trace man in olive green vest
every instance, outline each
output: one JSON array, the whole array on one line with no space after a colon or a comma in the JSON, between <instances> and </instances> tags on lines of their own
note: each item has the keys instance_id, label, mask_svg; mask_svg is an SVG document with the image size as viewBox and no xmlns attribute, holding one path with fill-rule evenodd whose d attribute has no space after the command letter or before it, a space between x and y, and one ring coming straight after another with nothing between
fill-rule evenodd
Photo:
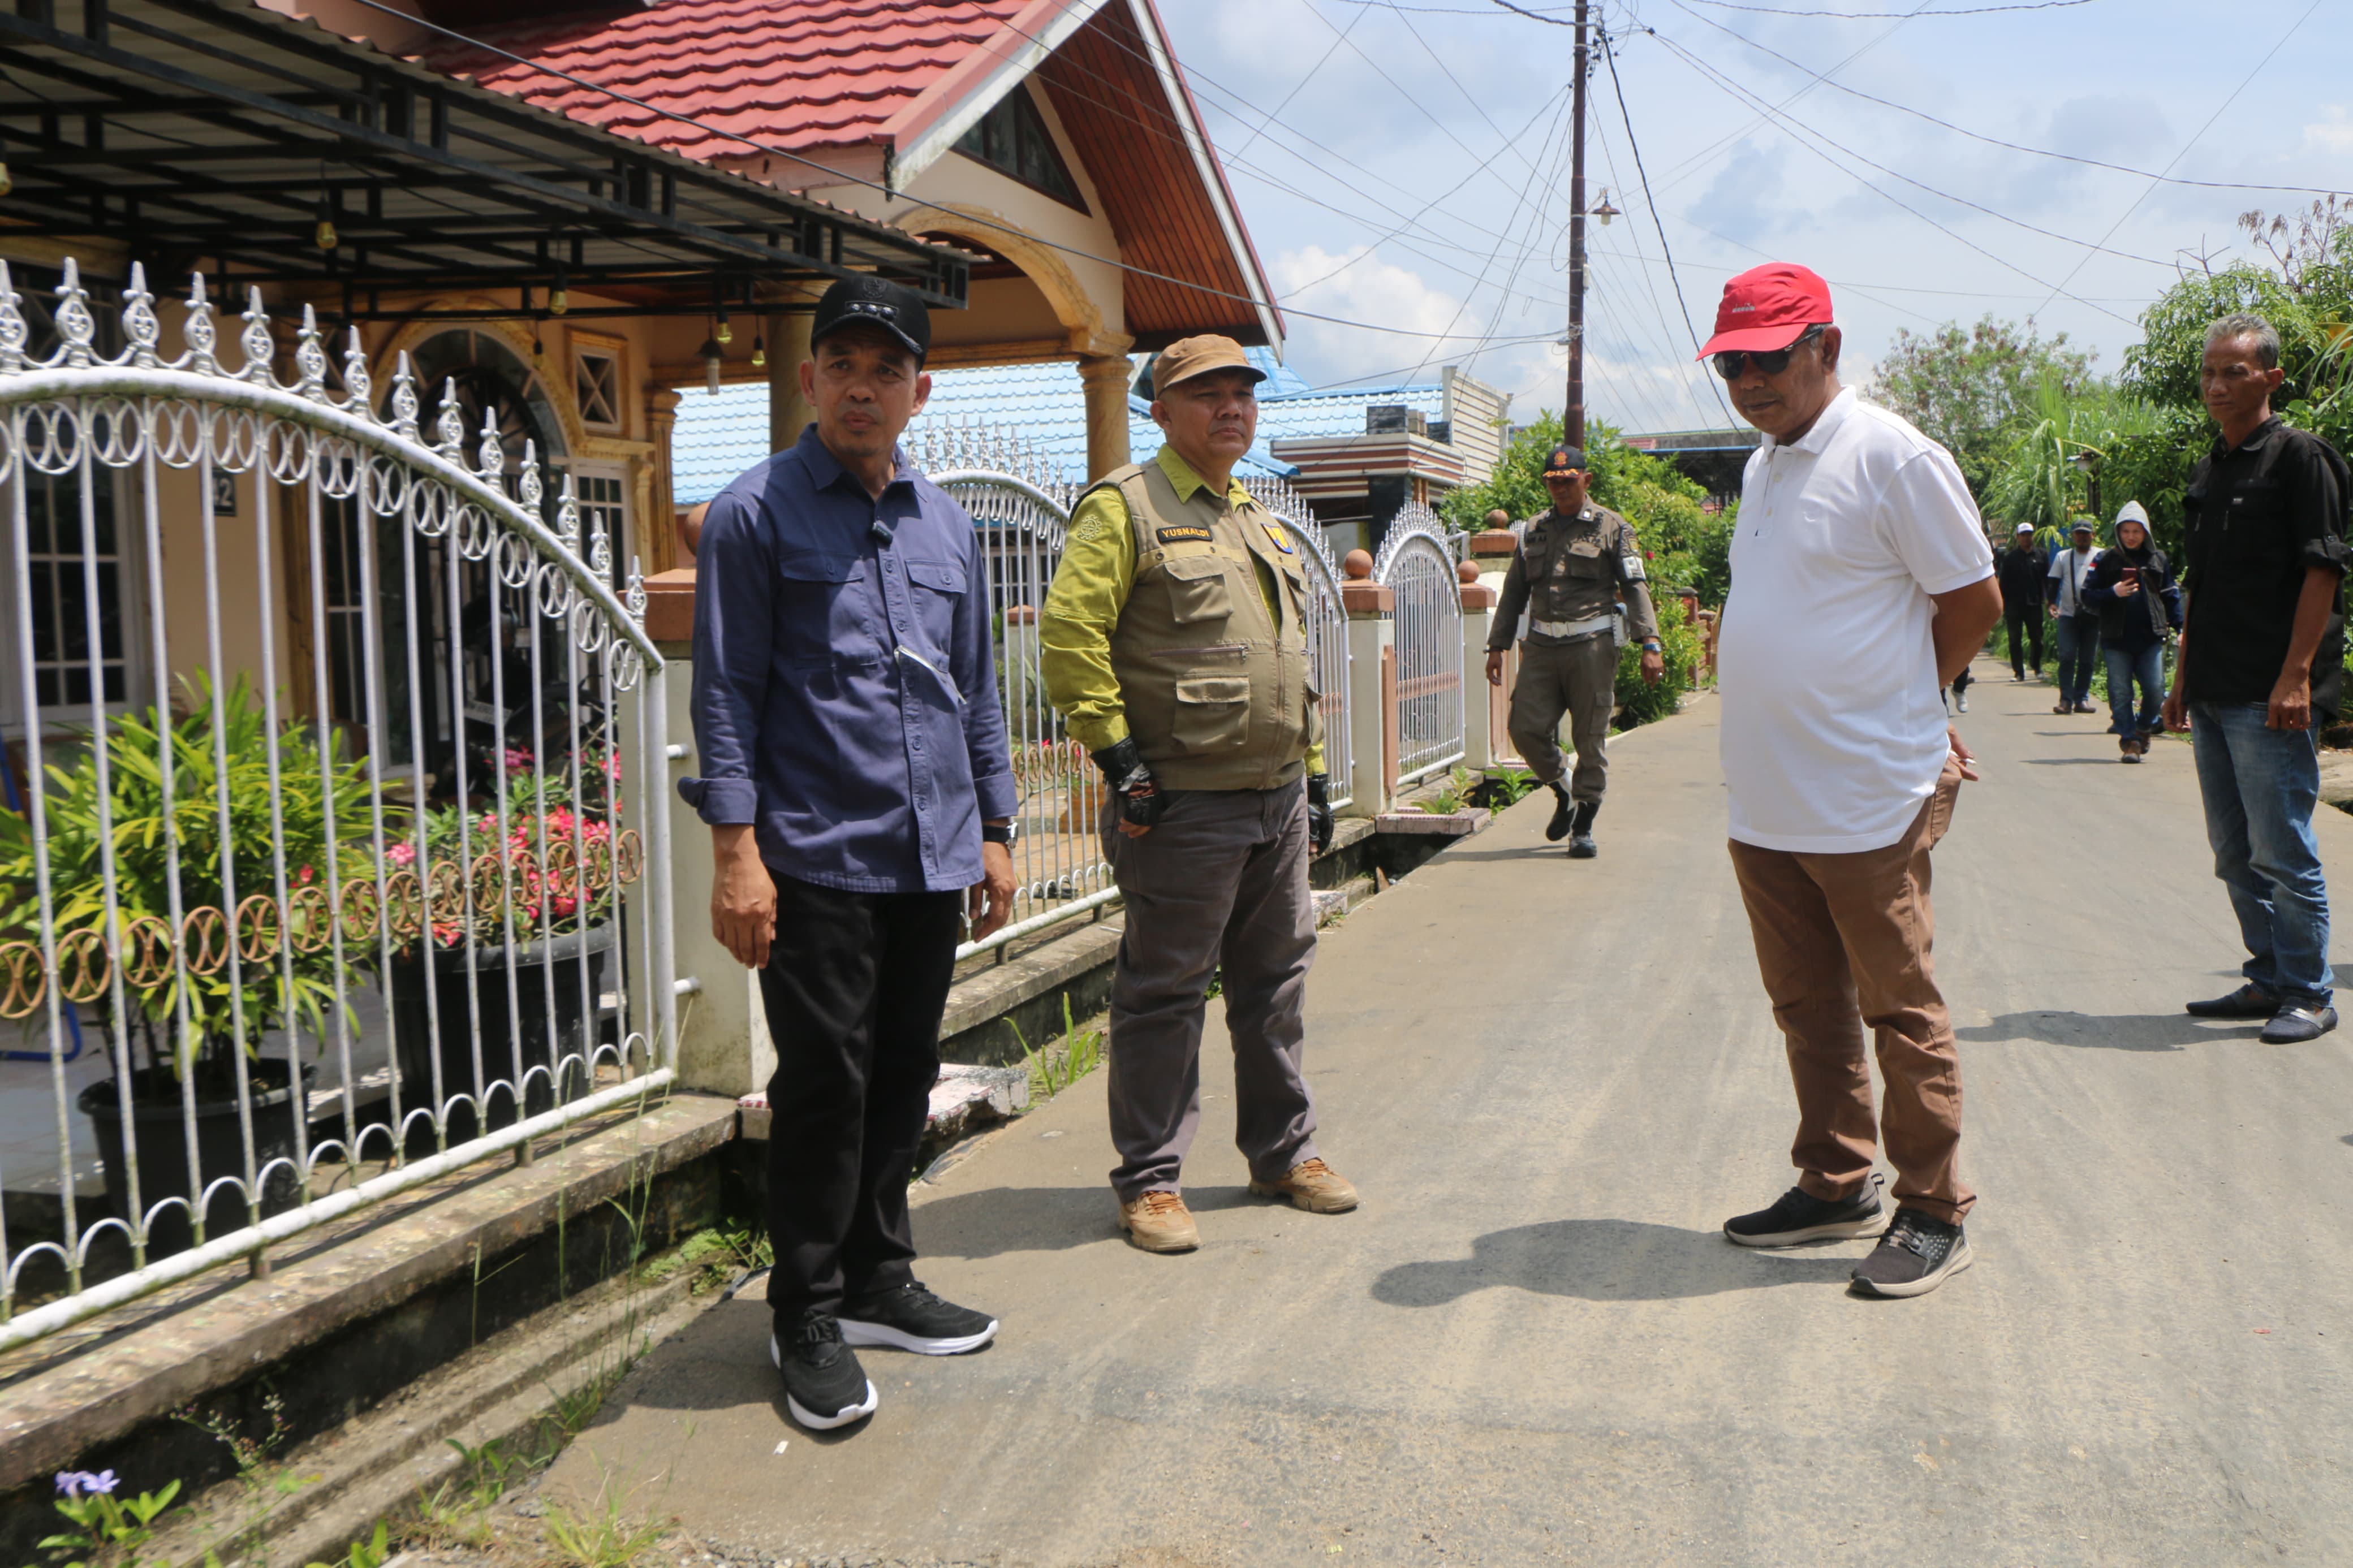
<instances>
[{"instance_id":1,"label":"man in olive green vest","mask_svg":"<svg viewBox=\"0 0 2353 1568\"><path fill-rule=\"evenodd\" d=\"M1181 1195L1179 1170L1198 1124L1206 991L1218 973L1235 1056L1238 1142L1250 1166L1250 1191L1319 1214L1354 1209L1356 1192L1315 1154L1314 1102L1302 1071L1304 981L1316 944L1307 862L1333 834L1304 630L1307 593L1300 543L1231 477L1255 438L1259 372L1232 339L1203 335L1172 344L1155 361L1153 416L1167 437L1155 460L1107 474L1082 499L1039 621L1044 681L1072 737L1088 748L1111 785L1102 838L1125 907L1111 1001L1109 1098L1121 1224L1135 1246L1155 1252L1187 1252L1199 1246L1198 1229Z\"/></svg>"},{"instance_id":2,"label":"man in olive green vest","mask_svg":"<svg viewBox=\"0 0 2353 1568\"><path fill-rule=\"evenodd\" d=\"M1626 518L1588 502L1587 458L1581 447L1561 445L1551 448L1543 475L1555 506L1527 525L1505 576L1490 637L1485 673L1491 683L1501 685L1504 662L1525 609L1530 617L1507 723L1510 738L1535 774L1556 796L1556 809L1546 836L1553 842L1570 836L1569 857L1588 859L1599 853L1591 830L1606 789L1606 742L1614 708L1620 598L1641 642L1641 676L1654 686L1663 676L1662 650L1639 540ZM1573 777L1567 778L1556 731L1567 714L1577 755Z\"/></svg>"}]
</instances>

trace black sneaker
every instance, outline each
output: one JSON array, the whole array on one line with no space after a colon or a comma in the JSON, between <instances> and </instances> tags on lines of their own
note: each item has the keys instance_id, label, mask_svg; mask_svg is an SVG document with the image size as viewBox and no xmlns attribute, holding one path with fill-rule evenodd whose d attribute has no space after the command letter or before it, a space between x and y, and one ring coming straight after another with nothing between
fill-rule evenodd
<instances>
[{"instance_id":1,"label":"black sneaker","mask_svg":"<svg viewBox=\"0 0 2353 1568\"><path fill-rule=\"evenodd\" d=\"M1556 797L1556 808L1546 831L1546 841L1556 842L1567 835L1571 828L1575 805L1565 788L1557 784L1550 785Z\"/></svg>"},{"instance_id":2,"label":"black sneaker","mask_svg":"<svg viewBox=\"0 0 2353 1568\"><path fill-rule=\"evenodd\" d=\"M2337 1010L2327 1005L2314 1008L2283 1005L2259 1034L2261 1043L2276 1044L2305 1043L2333 1030L2338 1023Z\"/></svg>"},{"instance_id":3,"label":"black sneaker","mask_svg":"<svg viewBox=\"0 0 2353 1568\"><path fill-rule=\"evenodd\" d=\"M880 1398L854 1352L844 1344L840 1325L831 1314L811 1313L789 1328L780 1321L771 1333L771 1356L784 1376L789 1411L794 1419L813 1431L841 1427L873 1414Z\"/></svg>"},{"instance_id":4,"label":"black sneaker","mask_svg":"<svg viewBox=\"0 0 2353 1568\"><path fill-rule=\"evenodd\" d=\"M1599 809L1599 801L1584 801L1577 804L1568 856L1573 858L1591 858L1598 857L1598 847L1591 832L1591 826Z\"/></svg>"},{"instance_id":5,"label":"black sneaker","mask_svg":"<svg viewBox=\"0 0 2353 1568\"><path fill-rule=\"evenodd\" d=\"M2250 983L2221 997L2185 1004L2185 1011L2192 1016L2232 1019L2271 1019L2282 1006L2278 1000Z\"/></svg>"},{"instance_id":6,"label":"black sneaker","mask_svg":"<svg viewBox=\"0 0 2353 1568\"><path fill-rule=\"evenodd\" d=\"M1856 1193L1840 1200L1823 1200L1795 1185L1770 1207L1728 1219L1722 1227L1727 1239L1738 1246L1765 1248L1791 1247L1813 1241L1865 1238L1880 1235L1888 1226L1888 1215L1879 1197L1880 1177L1874 1173Z\"/></svg>"},{"instance_id":7,"label":"black sneaker","mask_svg":"<svg viewBox=\"0 0 2353 1568\"><path fill-rule=\"evenodd\" d=\"M844 1344L892 1348L929 1355L954 1355L976 1350L990 1342L997 1332L998 1321L981 1313L949 1303L913 1281L846 1306L839 1321Z\"/></svg>"},{"instance_id":8,"label":"black sneaker","mask_svg":"<svg viewBox=\"0 0 2353 1568\"><path fill-rule=\"evenodd\" d=\"M1936 1289L1947 1277L1968 1268L1974 1259L1962 1226L1936 1220L1917 1210L1901 1207L1873 1253L1852 1273L1850 1289L1856 1294L1883 1299L1901 1299L1922 1296Z\"/></svg>"}]
</instances>

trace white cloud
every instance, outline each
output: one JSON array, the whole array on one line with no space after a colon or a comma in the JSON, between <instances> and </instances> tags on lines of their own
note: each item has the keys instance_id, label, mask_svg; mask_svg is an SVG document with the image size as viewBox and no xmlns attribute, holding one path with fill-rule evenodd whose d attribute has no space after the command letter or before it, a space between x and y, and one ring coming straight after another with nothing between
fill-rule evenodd
<instances>
[{"instance_id":1,"label":"white cloud","mask_svg":"<svg viewBox=\"0 0 2353 1568\"><path fill-rule=\"evenodd\" d=\"M1385 260L1362 247L1335 253L1313 244L1276 254L1269 266L1276 291L1285 308L1307 310L1390 330L1371 331L1295 316L1291 319L1293 342L1313 350L1315 380L1323 384L1409 368L1427 354L1432 363L1470 348L1478 339L1482 324L1472 311L1459 310L1460 298L1429 283L1418 272ZM1453 333L1442 341L1415 334Z\"/></svg>"},{"instance_id":2,"label":"white cloud","mask_svg":"<svg viewBox=\"0 0 2353 1568\"><path fill-rule=\"evenodd\" d=\"M2324 110L2324 120L2302 127L2306 149L2342 155L2353 153L2353 111L2344 105L2331 105Z\"/></svg>"}]
</instances>

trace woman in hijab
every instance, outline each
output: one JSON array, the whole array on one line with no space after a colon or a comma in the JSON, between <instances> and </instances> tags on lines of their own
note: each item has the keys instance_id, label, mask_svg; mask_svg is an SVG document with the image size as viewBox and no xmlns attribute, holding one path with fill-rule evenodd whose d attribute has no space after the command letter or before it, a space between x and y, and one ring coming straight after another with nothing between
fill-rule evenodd
<instances>
[{"instance_id":1,"label":"woman in hijab","mask_svg":"<svg viewBox=\"0 0 2353 1568\"><path fill-rule=\"evenodd\" d=\"M2122 763L2137 763L2147 752L2148 739L2160 730L2165 689L2164 652L2168 633L2182 623L2180 593L2165 554L2150 540L2147 513L2137 500L2121 508L2115 527L2115 544L2098 556L2084 582L2084 599L2099 612L2113 731L2119 737ZM2137 715L2132 692L2137 682L2141 693Z\"/></svg>"}]
</instances>

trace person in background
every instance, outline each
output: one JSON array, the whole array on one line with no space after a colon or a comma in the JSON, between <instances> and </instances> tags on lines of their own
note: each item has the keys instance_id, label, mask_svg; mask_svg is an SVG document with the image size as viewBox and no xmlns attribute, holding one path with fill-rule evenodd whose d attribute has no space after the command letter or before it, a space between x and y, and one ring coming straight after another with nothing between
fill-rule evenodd
<instances>
[{"instance_id":1,"label":"person in background","mask_svg":"<svg viewBox=\"0 0 2353 1568\"><path fill-rule=\"evenodd\" d=\"M1570 839L1568 858L1591 859L1599 854L1592 829L1607 789L1607 738L1614 710L1620 606L1641 641L1640 679L1653 686L1663 677L1663 652L1639 538L1628 519L1588 500L1589 471L1583 448L1561 443L1550 449L1542 476L1554 505L1527 524L1505 575L1491 630L1485 669L1489 683L1499 686L1524 613L1529 617L1507 722L1508 734L1536 778L1556 798L1546 840ZM1567 767L1557 737L1564 716L1568 721L1576 755L1573 773Z\"/></svg>"},{"instance_id":2,"label":"person in background","mask_svg":"<svg viewBox=\"0 0 2353 1568\"><path fill-rule=\"evenodd\" d=\"M2052 586L2046 605L2057 626L2059 699L2052 711L2060 714L2094 712L2089 699L2089 689L2099 649L2099 619L2097 608L2084 602L2083 587L2095 559L2094 525L2088 519L2077 519L2072 531L2072 547L2052 558L2047 581Z\"/></svg>"},{"instance_id":3,"label":"person in background","mask_svg":"<svg viewBox=\"0 0 2353 1568\"><path fill-rule=\"evenodd\" d=\"M1125 908L1110 1000L1108 1114L1119 1163L1111 1173L1122 1227L1136 1247L1157 1254L1198 1248L1198 1224L1182 1198L1181 1169L1198 1124L1206 995L1218 973L1234 1061L1238 1143L1250 1169L1249 1192L1320 1215L1354 1210L1358 1193L1317 1153L1315 1105L1303 1072L1305 981L1317 944L1308 866L1335 833L1305 634L1307 572L1288 528L1256 503L1232 471L1255 439L1259 372L1234 339L1208 333L1173 342L1154 360L1152 416L1166 440L1153 460L1113 469L1082 497L1039 622L1047 693L1110 786L1101 839Z\"/></svg>"},{"instance_id":4,"label":"person in background","mask_svg":"<svg viewBox=\"0 0 2353 1568\"><path fill-rule=\"evenodd\" d=\"M1720 639L1721 751L1729 805L1729 848L1773 1016L1782 1031L1800 1117L1791 1155L1799 1181L1771 1206L1725 1221L1726 1239L1751 1247L1878 1236L1879 1245L1852 1272L1851 1289L1866 1297L1925 1295L1972 1261L1962 1223L1976 1199L1957 1170L1961 1100L1956 1037L1933 971L1930 854L1947 827L1971 755L1930 698L1978 652L2003 609L1977 508L1951 455L1895 415L1863 403L1838 379L1841 342L1826 282L1810 269L1774 262L1730 280L1706 347L1737 411L1766 437L1746 468ZM1878 1196L1873 1154L1882 1144L1898 1174L1892 1221ZM1875 1113L1864 1029L1874 1037L1885 1099Z\"/></svg>"},{"instance_id":5,"label":"person in background","mask_svg":"<svg viewBox=\"0 0 2353 1568\"><path fill-rule=\"evenodd\" d=\"M1996 571L2003 600L2007 637L2015 681L2025 682L2031 649L2031 671L2040 678L2043 656L2043 604L2050 566L2049 555L2035 543L2032 525L2021 522L2015 528L2012 542L1999 554Z\"/></svg>"},{"instance_id":6,"label":"person in background","mask_svg":"<svg viewBox=\"0 0 2353 1568\"><path fill-rule=\"evenodd\" d=\"M2164 658L2166 633L2181 622L2180 594L2165 554L2151 542L2146 511L2136 500L2121 508L2115 525L2115 547L2101 552L2084 584L2084 599L2099 612L2113 731L2119 738L2121 762L2137 764L2147 753L2148 738L2161 731L2164 696ZM2136 682L2140 692L2139 712L2136 715L2134 699Z\"/></svg>"},{"instance_id":7,"label":"person in background","mask_svg":"<svg viewBox=\"0 0 2353 1568\"><path fill-rule=\"evenodd\" d=\"M885 280L862 276L834 282L818 300L799 384L817 416L795 446L757 464L713 499L698 543L691 704L701 777L680 780L680 794L712 830L714 937L758 977L777 1065L771 1081L765 1205L775 1260L767 1286L775 1360L794 1419L813 1429L837 1428L872 1414L879 1399L852 1347L875 1345L944 1356L979 1348L998 1331L994 1318L941 1300L914 1279L907 1190L939 1069L938 1032L965 918L978 938L1006 923L1013 897L1010 819L1018 799L995 679L987 563L972 518L899 454L897 438L928 397L928 312L919 295Z\"/></svg>"},{"instance_id":8,"label":"person in background","mask_svg":"<svg viewBox=\"0 0 2353 1568\"><path fill-rule=\"evenodd\" d=\"M2308 1041L2335 1028L2328 896L2312 823L2319 788L2316 723L2337 712L2344 673L2343 579L2349 561L2344 531L2349 482L2347 460L2320 437L2285 426L2269 405L2282 380L2279 332L2260 316L2234 313L2210 325L2199 378L2202 400L2220 434L2196 468L2185 495L2186 619L2164 717L2168 728L2191 731L2210 843L2248 951L2243 984L2225 996L2186 1005L2193 1016L2269 1019L2259 1037L2274 1045Z\"/></svg>"}]
</instances>

